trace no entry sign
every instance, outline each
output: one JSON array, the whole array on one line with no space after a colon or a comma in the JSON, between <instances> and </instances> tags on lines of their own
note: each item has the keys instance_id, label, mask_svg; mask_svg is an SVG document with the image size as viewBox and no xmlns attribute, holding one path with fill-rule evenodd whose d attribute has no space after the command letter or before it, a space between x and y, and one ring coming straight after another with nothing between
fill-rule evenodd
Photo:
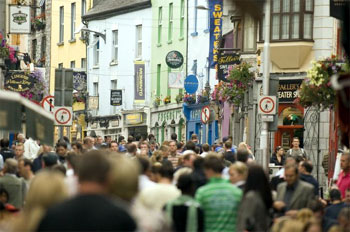
<instances>
[{"instance_id":1,"label":"no entry sign","mask_svg":"<svg viewBox=\"0 0 350 232\"><path fill-rule=\"evenodd\" d=\"M54 109L54 96L48 95L50 96L46 96L41 102L41 105L45 110L51 112L49 113L53 113Z\"/></svg>"},{"instance_id":2,"label":"no entry sign","mask_svg":"<svg viewBox=\"0 0 350 232\"><path fill-rule=\"evenodd\" d=\"M258 109L258 113L261 114L268 114L272 115L276 113L276 96L262 96L259 98Z\"/></svg>"},{"instance_id":3,"label":"no entry sign","mask_svg":"<svg viewBox=\"0 0 350 232\"><path fill-rule=\"evenodd\" d=\"M204 106L201 111L201 122L205 124L208 123L208 122L210 118L210 110L209 106Z\"/></svg>"}]
</instances>

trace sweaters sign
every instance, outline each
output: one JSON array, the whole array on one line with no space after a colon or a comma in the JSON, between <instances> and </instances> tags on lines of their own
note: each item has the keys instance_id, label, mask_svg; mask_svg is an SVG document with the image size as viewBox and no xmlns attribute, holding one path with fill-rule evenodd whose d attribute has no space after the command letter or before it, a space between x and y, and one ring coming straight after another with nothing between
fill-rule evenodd
<instances>
[{"instance_id":1,"label":"sweaters sign","mask_svg":"<svg viewBox=\"0 0 350 232\"><path fill-rule=\"evenodd\" d=\"M210 2L209 0L210 20L210 41L209 56L210 68L215 68L216 63L217 65L219 51L218 48L219 48L220 40L222 33L222 27L223 5L223 0L211 0Z\"/></svg>"}]
</instances>

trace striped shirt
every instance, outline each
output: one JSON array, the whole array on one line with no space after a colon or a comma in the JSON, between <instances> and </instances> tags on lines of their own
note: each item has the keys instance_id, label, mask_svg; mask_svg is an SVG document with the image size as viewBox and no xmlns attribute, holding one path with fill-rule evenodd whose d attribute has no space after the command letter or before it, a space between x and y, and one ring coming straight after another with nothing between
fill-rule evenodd
<instances>
[{"instance_id":1,"label":"striped shirt","mask_svg":"<svg viewBox=\"0 0 350 232\"><path fill-rule=\"evenodd\" d=\"M177 154L174 156L170 155L169 154L168 159L172 164L174 169L177 168L178 164L178 160L180 156L181 155Z\"/></svg>"},{"instance_id":2,"label":"striped shirt","mask_svg":"<svg viewBox=\"0 0 350 232\"><path fill-rule=\"evenodd\" d=\"M197 190L195 198L200 203L201 207L204 211L205 219L205 231L210 232L218 231L222 232L227 231L236 231L236 221L238 208L242 197L242 191L227 180L220 178L211 178L207 184L201 187Z\"/></svg>"}]
</instances>

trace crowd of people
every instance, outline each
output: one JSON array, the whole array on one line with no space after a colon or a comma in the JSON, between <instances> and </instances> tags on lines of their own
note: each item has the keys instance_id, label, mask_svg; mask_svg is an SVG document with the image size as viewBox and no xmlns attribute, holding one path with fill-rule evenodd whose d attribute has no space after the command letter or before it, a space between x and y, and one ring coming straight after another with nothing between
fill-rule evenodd
<instances>
[{"instance_id":1,"label":"crowd of people","mask_svg":"<svg viewBox=\"0 0 350 232\"><path fill-rule=\"evenodd\" d=\"M341 172L336 182L329 188L325 196L319 195L319 184L312 175L313 165L303 149L299 147L300 142L298 138L293 139L292 148L286 151L281 147L277 147L270 162L282 168L272 177L255 161L255 156L248 145L243 142L236 146L232 144L232 138L226 137L212 145L199 143L197 135L193 134L188 142L179 142L174 132L169 140L159 144L152 134L145 139L139 136L125 138L121 135L116 142L109 137L86 137L81 141L70 143L67 137L60 139L54 147L43 145L19 133L11 146L7 138L1 139L0 162L0 230L9 231L231 231L316 232L320 231L341 232L350 232L350 153L344 152L341 158Z\"/></svg>"}]
</instances>

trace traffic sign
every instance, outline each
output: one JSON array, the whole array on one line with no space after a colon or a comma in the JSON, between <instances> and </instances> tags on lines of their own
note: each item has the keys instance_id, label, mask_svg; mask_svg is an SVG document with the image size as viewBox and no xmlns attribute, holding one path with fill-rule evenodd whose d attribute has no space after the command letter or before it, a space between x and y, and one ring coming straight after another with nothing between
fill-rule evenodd
<instances>
[{"instance_id":1,"label":"traffic sign","mask_svg":"<svg viewBox=\"0 0 350 232\"><path fill-rule=\"evenodd\" d=\"M72 124L72 107L55 107L54 109L55 125L60 126L71 126Z\"/></svg>"},{"instance_id":2,"label":"traffic sign","mask_svg":"<svg viewBox=\"0 0 350 232\"><path fill-rule=\"evenodd\" d=\"M271 115L276 114L276 96L261 96L260 98L259 96L258 107L258 113L261 114L267 114Z\"/></svg>"},{"instance_id":3,"label":"traffic sign","mask_svg":"<svg viewBox=\"0 0 350 232\"><path fill-rule=\"evenodd\" d=\"M208 123L208 122L210 118L210 110L209 106L204 106L201 111L201 122L205 124Z\"/></svg>"},{"instance_id":4,"label":"traffic sign","mask_svg":"<svg viewBox=\"0 0 350 232\"><path fill-rule=\"evenodd\" d=\"M41 106L47 111L51 113L53 113L54 109L54 96L48 95L50 96L46 96L41 102Z\"/></svg>"},{"instance_id":5,"label":"traffic sign","mask_svg":"<svg viewBox=\"0 0 350 232\"><path fill-rule=\"evenodd\" d=\"M185 80L184 83L184 87L187 93L192 94L193 94L197 91L199 84L197 77L194 75L188 75Z\"/></svg>"}]
</instances>

